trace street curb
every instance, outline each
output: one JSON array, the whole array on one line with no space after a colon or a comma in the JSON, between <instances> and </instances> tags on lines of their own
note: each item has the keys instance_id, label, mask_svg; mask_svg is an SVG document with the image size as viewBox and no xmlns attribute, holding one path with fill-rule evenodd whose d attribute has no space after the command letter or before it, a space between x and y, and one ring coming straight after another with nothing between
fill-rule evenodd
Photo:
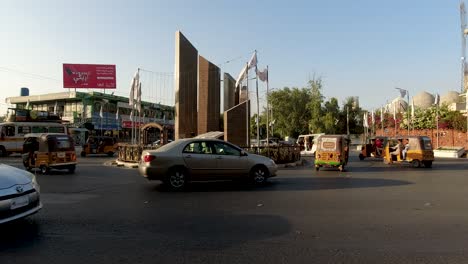
<instances>
[{"instance_id":1,"label":"street curb","mask_svg":"<svg viewBox=\"0 0 468 264\"><path fill-rule=\"evenodd\" d=\"M119 167L134 168L138 168L138 163L124 162L117 160L116 160L112 162L112 165Z\"/></svg>"},{"instance_id":2,"label":"street curb","mask_svg":"<svg viewBox=\"0 0 468 264\"><path fill-rule=\"evenodd\" d=\"M304 159L301 159L301 160L291 163L281 164L277 164L278 168L289 168L301 166L304 166L306 162Z\"/></svg>"}]
</instances>

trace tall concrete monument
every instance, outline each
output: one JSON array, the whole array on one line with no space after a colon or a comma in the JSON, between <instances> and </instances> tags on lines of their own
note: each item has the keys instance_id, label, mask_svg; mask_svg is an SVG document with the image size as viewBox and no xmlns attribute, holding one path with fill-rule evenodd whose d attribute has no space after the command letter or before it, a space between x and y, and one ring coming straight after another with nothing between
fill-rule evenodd
<instances>
[{"instance_id":1,"label":"tall concrete monument","mask_svg":"<svg viewBox=\"0 0 468 264\"><path fill-rule=\"evenodd\" d=\"M202 134L213 131L219 131L220 129L220 70L217 66L201 56L199 56L199 76L198 80L199 84L198 95L198 134Z\"/></svg>"},{"instance_id":2,"label":"tall concrete monument","mask_svg":"<svg viewBox=\"0 0 468 264\"><path fill-rule=\"evenodd\" d=\"M175 139L191 137L195 135L198 131L197 124L197 92L198 58L198 52L195 48L179 30L175 34L175 116Z\"/></svg>"},{"instance_id":3,"label":"tall concrete monument","mask_svg":"<svg viewBox=\"0 0 468 264\"><path fill-rule=\"evenodd\" d=\"M223 103L224 103L223 107L224 111L226 111L231 108L238 104L238 101L237 104L235 99L236 93L236 89L235 84L236 80L228 73L224 73L223 83L224 89L224 93L223 97L224 97Z\"/></svg>"},{"instance_id":4,"label":"tall concrete monument","mask_svg":"<svg viewBox=\"0 0 468 264\"><path fill-rule=\"evenodd\" d=\"M250 132L249 119L247 118L250 114L250 99L243 102L224 112L224 140L240 146L249 147L250 137Z\"/></svg>"}]
</instances>

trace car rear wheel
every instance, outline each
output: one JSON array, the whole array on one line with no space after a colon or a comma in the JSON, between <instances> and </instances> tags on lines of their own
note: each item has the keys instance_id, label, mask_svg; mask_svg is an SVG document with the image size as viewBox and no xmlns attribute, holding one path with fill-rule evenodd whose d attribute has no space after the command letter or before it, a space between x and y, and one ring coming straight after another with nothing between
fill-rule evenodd
<instances>
[{"instance_id":1,"label":"car rear wheel","mask_svg":"<svg viewBox=\"0 0 468 264\"><path fill-rule=\"evenodd\" d=\"M265 184L269 175L269 173L267 169L263 166L255 166L251 171L250 175L251 179L252 182L256 185L261 185Z\"/></svg>"},{"instance_id":2,"label":"car rear wheel","mask_svg":"<svg viewBox=\"0 0 468 264\"><path fill-rule=\"evenodd\" d=\"M186 170L182 168L176 168L171 170L165 182L170 188L170 189L178 191L184 189L187 184L188 178Z\"/></svg>"}]
</instances>

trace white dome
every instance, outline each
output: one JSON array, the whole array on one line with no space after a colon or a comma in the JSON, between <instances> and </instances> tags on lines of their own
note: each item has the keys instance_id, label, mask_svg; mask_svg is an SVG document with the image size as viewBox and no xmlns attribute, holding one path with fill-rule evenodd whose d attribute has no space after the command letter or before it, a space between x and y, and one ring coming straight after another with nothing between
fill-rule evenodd
<instances>
[{"instance_id":1,"label":"white dome","mask_svg":"<svg viewBox=\"0 0 468 264\"><path fill-rule=\"evenodd\" d=\"M450 91L440 97L440 104L445 104L449 105L453 103L459 102L460 101L460 97L458 92L454 91Z\"/></svg>"},{"instance_id":2,"label":"white dome","mask_svg":"<svg viewBox=\"0 0 468 264\"><path fill-rule=\"evenodd\" d=\"M402 98L400 97L396 97L398 98L393 99L390 105L390 111L394 112L393 111L393 108L395 108L395 111L398 112L405 112L408 106L407 102Z\"/></svg>"},{"instance_id":3,"label":"white dome","mask_svg":"<svg viewBox=\"0 0 468 264\"><path fill-rule=\"evenodd\" d=\"M422 109L426 109L430 107L434 104L434 101L435 99L433 95L427 92L424 91L417 94L417 95L413 97L415 107L421 108Z\"/></svg>"}]
</instances>

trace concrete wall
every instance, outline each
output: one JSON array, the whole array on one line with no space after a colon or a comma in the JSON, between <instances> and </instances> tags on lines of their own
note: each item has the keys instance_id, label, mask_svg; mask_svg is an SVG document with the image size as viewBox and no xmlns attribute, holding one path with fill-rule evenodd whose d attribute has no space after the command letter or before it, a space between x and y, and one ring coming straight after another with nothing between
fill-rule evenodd
<instances>
[{"instance_id":1,"label":"concrete wall","mask_svg":"<svg viewBox=\"0 0 468 264\"><path fill-rule=\"evenodd\" d=\"M250 145L246 142L250 142L249 134L250 134L248 122L248 116L250 116L250 100L248 100L224 112L224 140L240 146L248 147Z\"/></svg>"},{"instance_id":2,"label":"concrete wall","mask_svg":"<svg viewBox=\"0 0 468 264\"><path fill-rule=\"evenodd\" d=\"M220 69L214 64L210 62L203 57L199 55L199 75L198 82L199 80L198 99L198 135L212 131L219 131L220 129L220 90Z\"/></svg>"},{"instance_id":3,"label":"concrete wall","mask_svg":"<svg viewBox=\"0 0 468 264\"><path fill-rule=\"evenodd\" d=\"M180 31L177 31L175 35L175 139L191 137L191 134L197 135L197 88L198 66L198 52L195 48Z\"/></svg>"}]
</instances>

